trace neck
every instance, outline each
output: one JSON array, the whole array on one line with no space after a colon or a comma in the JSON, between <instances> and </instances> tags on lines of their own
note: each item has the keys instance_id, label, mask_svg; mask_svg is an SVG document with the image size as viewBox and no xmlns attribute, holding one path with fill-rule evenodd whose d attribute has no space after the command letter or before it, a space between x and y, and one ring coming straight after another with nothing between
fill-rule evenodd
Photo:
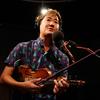
<instances>
[{"instance_id":1,"label":"neck","mask_svg":"<svg viewBox=\"0 0 100 100\"><path fill-rule=\"evenodd\" d=\"M43 40L44 40L44 37L42 35L38 36Z\"/></svg>"},{"instance_id":2,"label":"neck","mask_svg":"<svg viewBox=\"0 0 100 100\"><path fill-rule=\"evenodd\" d=\"M43 40L44 44L44 51L46 52L51 48L52 48L53 45L52 34L48 34L44 36L44 37L40 35L40 38Z\"/></svg>"}]
</instances>

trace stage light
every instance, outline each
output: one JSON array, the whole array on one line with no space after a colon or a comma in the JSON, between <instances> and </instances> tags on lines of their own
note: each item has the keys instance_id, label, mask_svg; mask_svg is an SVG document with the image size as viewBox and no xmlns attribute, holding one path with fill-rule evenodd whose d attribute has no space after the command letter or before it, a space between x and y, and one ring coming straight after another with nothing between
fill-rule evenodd
<instances>
[{"instance_id":1,"label":"stage light","mask_svg":"<svg viewBox=\"0 0 100 100\"><path fill-rule=\"evenodd\" d=\"M44 15L46 14L47 10L46 8L42 8L41 10L41 14Z\"/></svg>"}]
</instances>

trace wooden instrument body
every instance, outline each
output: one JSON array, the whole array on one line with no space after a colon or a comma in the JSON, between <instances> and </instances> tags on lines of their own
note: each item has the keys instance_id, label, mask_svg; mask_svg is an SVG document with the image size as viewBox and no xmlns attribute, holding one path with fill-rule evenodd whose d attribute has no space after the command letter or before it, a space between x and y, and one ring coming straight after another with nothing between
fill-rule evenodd
<instances>
[{"instance_id":1,"label":"wooden instrument body","mask_svg":"<svg viewBox=\"0 0 100 100\"><path fill-rule=\"evenodd\" d=\"M18 73L20 77L19 76L20 79L18 80L22 81L22 82L31 80L36 78L40 78L43 79L39 82L35 84L41 84L45 85L41 88L37 90L35 90L35 93L53 93L53 86L54 88L53 80L55 77L56 76L52 77L53 75L52 71L51 71L47 68L46 67L38 69L39 70L32 71L32 69L27 65L20 65L18 68ZM68 80L70 86L81 86L85 84L85 81L81 80ZM61 76L57 77L56 78L56 79L60 79Z\"/></svg>"}]
</instances>

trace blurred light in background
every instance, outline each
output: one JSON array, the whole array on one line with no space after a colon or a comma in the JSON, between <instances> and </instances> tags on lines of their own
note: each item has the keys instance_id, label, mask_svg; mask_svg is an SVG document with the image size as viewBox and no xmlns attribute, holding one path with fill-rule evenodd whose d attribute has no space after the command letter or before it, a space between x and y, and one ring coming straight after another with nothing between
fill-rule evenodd
<instances>
[{"instance_id":1,"label":"blurred light in background","mask_svg":"<svg viewBox=\"0 0 100 100\"><path fill-rule=\"evenodd\" d=\"M45 15L47 11L47 9L45 8L41 8L40 14L41 13L43 15Z\"/></svg>"}]
</instances>

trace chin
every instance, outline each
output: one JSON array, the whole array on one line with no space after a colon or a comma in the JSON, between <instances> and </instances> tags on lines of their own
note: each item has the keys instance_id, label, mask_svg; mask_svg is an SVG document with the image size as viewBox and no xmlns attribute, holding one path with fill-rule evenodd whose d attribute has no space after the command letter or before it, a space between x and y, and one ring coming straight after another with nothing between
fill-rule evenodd
<instances>
[{"instance_id":1,"label":"chin","mask_svg":"<svg viewBox=\"0 0 100 100\"><path fill-rule=\"evenodd\" d=\"M47 34L53 34L55 32L49 31L48 30Z\"/></svg>"}]
</instances>

